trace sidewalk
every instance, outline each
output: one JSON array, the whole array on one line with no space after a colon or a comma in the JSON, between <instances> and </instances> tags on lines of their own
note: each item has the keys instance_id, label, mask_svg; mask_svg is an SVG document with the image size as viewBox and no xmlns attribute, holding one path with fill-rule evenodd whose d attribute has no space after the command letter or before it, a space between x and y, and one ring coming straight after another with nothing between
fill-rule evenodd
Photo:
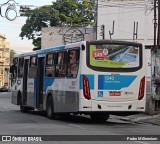
<instances>
[{"instance_id":1,"label":"sidewalk","mask_svg":"<svg viewBox=\"0 0 160 144\"><path fill-rule=\"evenodd\" d=\"M160 126L160 114L152 115L153 116L149 115L148 115L144 113L139 113L141 114L137 114L128 116L119 116L111 115L111 118L117 119L130 122L137 123L150 123L151 124Z\"/></svg>"}]
</instances>

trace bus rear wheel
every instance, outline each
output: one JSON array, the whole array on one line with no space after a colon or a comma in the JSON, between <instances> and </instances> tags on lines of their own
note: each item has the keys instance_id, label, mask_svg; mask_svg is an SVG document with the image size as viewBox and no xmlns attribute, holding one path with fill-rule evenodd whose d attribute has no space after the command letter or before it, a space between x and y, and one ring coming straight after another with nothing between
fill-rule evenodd
<instances>
[{"instance_id":1,"label":"bus rear wheel","mask_svg":"<svg viewBox=\"0 0 160 144\"><path fill-rule=\"evenodd\" d=\"M47 101L46 110L47 117L50 119L54 119L55 116L54 111L53 99L50 95Z\"/></svg>"},{"instance_id":2,"label":"bus rear wheel","mask_svg":"<svg viewBox=\"0 0 160 144\"><path fill-rule=\"evenodd\" d=\"M27 112L29 110L27 108L23 106L22 101L22 97L20 97L20 104L19 102L20 106L20 111L23 113Z\"/></svg>"},{"instance_id":3,"label":"bus rear wheel","mask_svg":"<svg viewBox=\"0 0 160 144\"><path fill-rule=\"evenodd\" d=\"M91 112L90 117L92 120L92 121L97 122L106 122L104 121L108 120L109 116L109 114L103 113L92 113Z\"/></svg>"}]
</instances>

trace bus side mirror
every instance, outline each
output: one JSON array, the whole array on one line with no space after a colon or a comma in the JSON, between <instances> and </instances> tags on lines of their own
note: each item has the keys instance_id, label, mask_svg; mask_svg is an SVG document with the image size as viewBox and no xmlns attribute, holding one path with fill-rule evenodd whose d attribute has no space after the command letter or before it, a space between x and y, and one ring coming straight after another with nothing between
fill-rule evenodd
<instances>
[{"instance_id":1,"label":"bus side mirror","mask_svg":"<svg viewBox=\"0 0 160 144\"><path fill-rule=\"evenodd\" d=\"M84 45L81 46L83 51L84 49L85 51L85 46Z\"/></svg>"}]
</instances>

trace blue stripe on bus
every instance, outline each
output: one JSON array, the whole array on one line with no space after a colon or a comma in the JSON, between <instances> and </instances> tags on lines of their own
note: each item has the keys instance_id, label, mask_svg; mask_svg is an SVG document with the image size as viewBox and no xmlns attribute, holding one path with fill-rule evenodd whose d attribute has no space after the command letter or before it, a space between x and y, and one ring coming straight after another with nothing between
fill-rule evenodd
<instances>
[{"instance_id":1,"label":"blue stripe on bus","mask_svg":"<svg viewBox=\"0 0 160 144\"><path fill-rule=\"evenodd\" d=\"M46 92L47 88L47 87L52 85L55 79L53 78L44 78L43 92Z\"/></svg>"},{"instance_id":2,"label":"blue stripe on bus","mask_svg":"<svg viewBox=\"0 0 160 144\"><path fill-rule=\"evenodd\" d=\"M134 80L135 80L137 76L133 75L98 75L98 90L120 90L125 87L129 87Z\"/></svg>"},{"instance_id":3,"label":"blue stripe on bus","mask_svg":"<svg viewBox=\"0 0 160 144\"><path fill-rule=\"evenodd\" d=\"M64 44L63 46L60 46L48 48L39 50L36 51L37 54L47 53L59 50L64 50L65 48Z\"/></svg>"},{"instance_id":4,"label":"blue stripe on bus","mask_svg":"<svg viewBox=\"0 0 160 144\"><path fill-rule=\"evenodd\" d=\"M88 78L89 82L90 88L92 91L94 88L94 75L87 74L83 74ZM80 89L83 89L83 75L81 73L80 78Z\"/></svg>"},{"instance_id":5,"label":"blue stripe on bus","mask_svg":"<svg viewBox=\"0 0 160 144\"><path fill-rule=\"evenodd\" d=\"M36 83L37 79L34 79L34 108L36 108Z\"/></svg>"}]
</instances>

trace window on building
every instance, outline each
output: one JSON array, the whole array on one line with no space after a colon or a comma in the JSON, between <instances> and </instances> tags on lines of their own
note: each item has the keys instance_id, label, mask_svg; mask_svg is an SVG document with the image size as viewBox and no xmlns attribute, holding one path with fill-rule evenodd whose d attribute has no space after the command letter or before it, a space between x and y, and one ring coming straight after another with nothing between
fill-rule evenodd
<instances>
[{"instance_id":1,"label":"window on building","mask_svg":"<svg viewBox=\"0 0 160 144\"><path fill-rule=\"evenodd\" d=\"M5 48L5 52L8 53L9 53L9 48Z\"/></svg>"},{"instance_id":2,"label":"window on building","mask_svg":"<svg viewBox=\"0 0 160 144\"><path fill-rule=\"evenodd\" d=\"M9 60L11 59L7 58L6 57L5 61L8 65L9 64Z\"/></svg>"}]
</instances>

